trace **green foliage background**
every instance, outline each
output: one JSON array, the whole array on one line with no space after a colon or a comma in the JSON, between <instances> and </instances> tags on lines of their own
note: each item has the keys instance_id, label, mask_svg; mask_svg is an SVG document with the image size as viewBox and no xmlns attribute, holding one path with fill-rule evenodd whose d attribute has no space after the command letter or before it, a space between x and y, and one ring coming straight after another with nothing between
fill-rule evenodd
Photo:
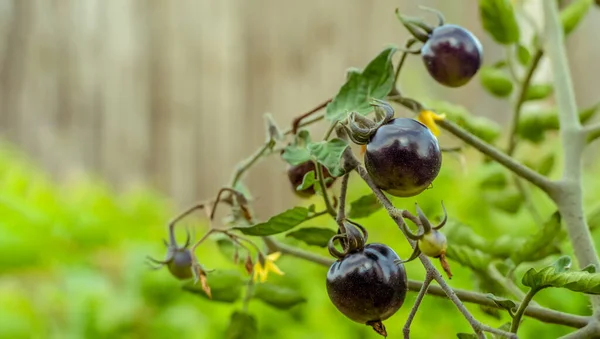
<instances>
[{"instance_id":1,"label":"green foliage background","mask_svg":"<svg viewBox=\"0 0 600 339\"><path fill-rule=\"evenodd\" d=\"M160 258L165 252L161 241L166 235L166 223L175 213L167 198L147 189L141 189L118 195L100 181L86 178L63 184L54 183L34 164L6 146L0 152L0 338L223 338L231 314L241 306L239 301L233 304L214 302L182 290L182 283L172 278L166 270L152 271L144 264L144 256L149 255ZM473 152L466 152L466 167L455 156L446 156L442 171L433 188L415 198L394 200L398 207L413 209L415 201L430 215L441 215L440 199L444 200L451 220L466 224L477 234L492 240L502 236L519 237L534 233L537 227L523 206L515 213L507 213L487 202L485 197L496 194L488 183L487 188L481 186L494 164L481 165L481 158ZM336 310L328 299L324 283L326 268L285 255L278 262L286 276L270 275L269 282L295 287L307 300L288 311L280 311L257 300L251 302L249 309L257 318L260 338L379 338L369 327L351 322ZM427 296L412 326L413 338L451 337L456 332L469 332L469 326L451 303L440 298ZM410 255L409 245L382 210L367 218L358 220L370 231L369 242L386 242L404 258ZM588 309L585 296L562 289L549 289L541 292L536 300L541 305L578 314L586 314ZM197 250L199 259L205 266L219 270L238 269L218 249L215 242L210 241ZM527 318L520 332L521 338L552 338L568 332L569 328L546 324ZM410 292L401 311L385 322L391 338L397 338L416 295ZM451 261L455 276L450 282L454 288L474 289L475 282L470 271ZM591 166L586 181L587 200L592 207L598 200L598 181L593 179L598 166ZM478 319L497 327L510 320L504 313L499 320L483 313L476 304L468 307ZM534 192L534 201L546 218L552 214L552 206L540 192ZM351 179L350 202L368 192L366 187L353 175ZM417 260L406 265L409 279L422 279L424 271ZM334 226L333 222L325 217L312 220L300 227ZM325 255L325 250L279 236L284 240ZM198 237L206 229L202 219L187 223L193 226ZM516 273L520 277L528 267L542 267L556 256L543 263L525 264ZM564 244L565 253L570 253L570 245ZM552 140L545 149L553 150ZM531 149L525 153L531 159Z\"/></svg>"}]
</instances>

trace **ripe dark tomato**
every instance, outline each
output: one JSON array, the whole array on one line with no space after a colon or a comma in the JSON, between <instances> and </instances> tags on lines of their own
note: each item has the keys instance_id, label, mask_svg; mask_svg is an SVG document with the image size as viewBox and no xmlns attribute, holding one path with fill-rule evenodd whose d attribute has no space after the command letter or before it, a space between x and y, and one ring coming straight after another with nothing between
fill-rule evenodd
<instances>
[{"instance_id":1,"label":"ripe dark tomato","mask_svg":"<svg viewBox=\"0 0 600 339\"><path fill-rule=\"evenodd\" d=\"M462 27L455 25L447 24L435 28L421 50L421 56L429 73L435 80L444 85L450 87L459 87L465 85L478 71L482 63L483 53L481 44L477 38L469 31Z\"/></svg>"},{"instance_id":2,"label":"ripe dark tomato","mask_svg":"<svg viewBox=\"0 0 600 339\"><path fill-rule=\"evenodd\" d=\"M315 194L315 190L313 186L301 191L297 191L296 188L302 184L304 176L311 171L315 171L315 178L316 176L316 169L314 164L311 160L298 165L292 166L288 166L287 173L290 182L293 190L298 196L303 197L309 197ZM335 178L331 176L327 168L323 167L323 172L324 178L330 178L334 180L327 180L326 183L327 188L332 187Z\"/></svg>"},{"instance_id":3,"label":"ripe dark tomato","mask_svg":"<svg viewBox=\"0 0 600 339\"><path fill-rule=\"evenodd\" d=\"M369 174L377 186L392 195L400 197L408 197L417 195L427 188L437 176L441 168L442 156L437 139L425 125L416 120L408 118L396 118L377 129L367 146L364 158L365 166Z\"/></svg>"},{"instance_id":4,"label":"ripe dark tomato","mask_svg":"<svg viewBox=\"0 0 600 339\"><path fill-rule=\"evenodd\" d=\"M393 262L399 259L398 255L389 247L383 244L373 243L365 246L362 250L351 253L333 263L327 274L327 289L330 299L339 311L352 320L359 323L370 325L374 325L392 316L403 304L407 290L407 277L404 265Z\"/></svg>"}]
</instances>

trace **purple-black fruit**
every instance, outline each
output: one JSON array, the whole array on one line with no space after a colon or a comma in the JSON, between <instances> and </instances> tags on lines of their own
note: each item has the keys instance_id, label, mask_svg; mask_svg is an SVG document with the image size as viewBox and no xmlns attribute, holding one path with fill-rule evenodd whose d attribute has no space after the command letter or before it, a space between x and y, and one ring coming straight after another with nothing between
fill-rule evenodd
<instances>
[{"instance_id":1,"label":"purple-black fruit","mask_svg":"<svg viewBox=\"0 0 600 339\"><path fill-rule=\"evenodd\" d=\"M392 195L400 197L409 197L417 195L429 187L440 171L442 160L442 154L437 139L425 125L416 120L408 118L397 118L378 128L367 145L364 157L365 166L370 176L378 187Z\"/></svg>"},{"instance_id":2,"label":"purple-black fruit","mask_svg":"<svg viewBox=\"0 0 600 339\"><path fill-rule=\"evenodd\" d=\"M421 49L421 53L422 59L430 75L439 83L449 87L459 87L465 85L477 72L482 64L483 54L483 50L480 41L471 32L460 26L450 24L446 24L441 26L434 28L430 36Z\"/></svg>"},{"instance_id":3,"label":"purple-black fruit","mask_svg":"<svg viewBox=\"0 0 600 339\"><path fill-rule=\"evenodd\" d=\"M312 161L308 161L298 165L292 166L288 166L287 172L288 178L291 184L293 190L298 196L303 197L309 197L315 194L315 190L313 186L298 192L297 187L301 185L303 181L304 176L311 171L315 171L315 178L317 177L315 165ZM330 180L326 180L326 187L328 188L332 186L335 180L335 178L331 176L328 170L323 165L323 172L324 178Z\"/></svg>"},{"instance_id":4,"label":"purple-black fruit","mask_svg":"<svg viewBox=\"0 0 600 339\"><path fill-rule=\"evenodd\" d=\"M327 274L327 291L330 299L337 309L353 321L372 326L379 333L385 336L385 328L382 323L396 312L404 302L407 290L407 277L404 265L394 262L400 258L391 248L383 244L371 243L360 250L347 254L342 258L333 263Z\"/></svg>"}]
</instances>

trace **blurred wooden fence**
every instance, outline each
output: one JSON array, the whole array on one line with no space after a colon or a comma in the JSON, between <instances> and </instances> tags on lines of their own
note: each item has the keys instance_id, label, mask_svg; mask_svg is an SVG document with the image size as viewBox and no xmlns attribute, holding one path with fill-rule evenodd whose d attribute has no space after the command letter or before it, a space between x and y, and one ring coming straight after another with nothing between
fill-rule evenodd
<instances>
[{"instance_id":1,"label":"blurred wooden fence","mask_svg":"<svg viewBox=\"0 0 600 339\"><path fill-rule=\"evenodd\" d=\"M304 1L250 0L0 0L0 137L17 145L59 179L79 170L100 174L119 188L142 182L155 186L183 204L209 196L228 180L232 166L264 141L262 114L270 111L281 125L335 93L349 66L363 67L387 43L401 44L407 35L392 13L398 5L411 15L428 15L417 10L417 4L436 7L444 11L449 21L459 22L480 36L486 50L486 60L491 62L504 53L482 33L475 1L418 1L310 0ZM410 60L403 82L406 92L441 96L501 121L505 120L507 104L484 95L477 81L461 89L449 90L435 84L426 77L419 60ZM248 184L258 190L260 210L281 209L293 197L287 189L283 164L274 158L249 175ZM599 15L586 31L597 31ZM589 72L588 67L574 67L577 74ZM268 187L260 187L260 179L270 178Z\"/></svg>"}]
</instances>

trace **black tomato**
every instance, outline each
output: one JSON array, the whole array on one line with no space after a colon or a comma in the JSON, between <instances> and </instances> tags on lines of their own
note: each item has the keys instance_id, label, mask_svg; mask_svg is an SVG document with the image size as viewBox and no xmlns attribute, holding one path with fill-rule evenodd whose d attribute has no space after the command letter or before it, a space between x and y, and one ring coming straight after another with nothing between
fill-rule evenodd
<instances>
[{"instance_id":1,"label":"black tomato","mask_svg":"<svg viewBox=\"0 0 600 339\"><path fill-rule=\"evenodd\" d=\"M477 72L482 64L483 54L483 50L480 42L471 32L462 27L450 24L446 24L435 28L421 50L421 56L430 75L438 82L449 87L459 87L465 85Z\"/></svg>"},{"instance_id":2,"label":"black tomato","mask_svg":"<svg viewBox=\"0 0 600 339\"><path fill-rule=\"evenodd\" d=\"M407 275L403 264L398 264L393 261L399 260L398 255L389 247L383 244L374 243L366 245L362 250L348 254L343 258L333 263L327 274L327 290L330 299L339 311L355 322L374 326L393 315L403 304L407 290Z\"/></svg>"},{"instance_id":3,"label":"black tomato","mask_svg":"<svg viewBox=\"0 0 600 339\"><path fill-rule=\"evenodd\" d=\"M430 186L439 173L442 162L442 156L437 139L425 125L416 120L408 118L397 118L378 128L367 145L364 157L365 166L369 174L377 186L392 195L400 197L408 197L417 195Z\"/></svg>"},{"instance_id":4,"label":"black tomato","mask_svg":"<svg viewBox=\"0 0 600 339\"><path fill-rule=\"evenodd\" d=\"M313 186L301 191L295 189L302 184L304 176L311 171L315 171L315 178L316 176L316 169L314 164L311 160L298 165L292 166L288 166L287 172L288 178L291 184L293 190L298 196L303 197L309 197L315 194L315 190ZM324 178L331 178L328 180L326 180L326 184L327 188L332 187L335 178L331 176L327 168L323 167L323 172Z\"/></svg>"}]
</instances>

